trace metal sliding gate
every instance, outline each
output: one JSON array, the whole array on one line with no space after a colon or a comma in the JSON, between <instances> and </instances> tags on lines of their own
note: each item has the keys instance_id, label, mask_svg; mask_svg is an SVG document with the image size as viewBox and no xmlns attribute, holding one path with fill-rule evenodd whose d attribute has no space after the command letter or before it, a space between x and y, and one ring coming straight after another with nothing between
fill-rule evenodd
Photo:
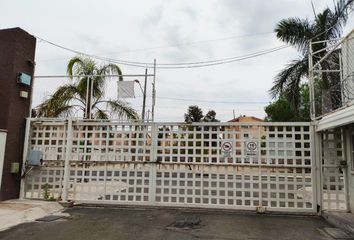
<instances>
[{"instance_id":1,"label":"metal sliding gate","mask_svg":"<svg viewBox=\"0 0 354 240\"><path fill-rule=\"evenodd\" d=\"M101 203L130 204L242 209L253 209L262 206L269 210L284 211L317 212L318 192L316 187L320 178L317 164L314 160L313 127L308 123L198 123L194 124L172 123L127 123L72 120L56 121L28 119L28 146L25 146L25 156L35 149L43 152L43 163L39 166L27 166L23 183L22 195L26 198L41 199L46 195L54 199Z\"/></svg>"}]
</instances>

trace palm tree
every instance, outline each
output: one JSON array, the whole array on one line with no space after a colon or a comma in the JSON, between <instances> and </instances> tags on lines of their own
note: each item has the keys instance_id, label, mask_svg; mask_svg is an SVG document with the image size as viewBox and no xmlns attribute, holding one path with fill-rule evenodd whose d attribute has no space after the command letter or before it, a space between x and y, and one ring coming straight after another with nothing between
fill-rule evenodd
<instances>
[{"instance_id":1,"label":"palm tree","mask_svg":"<svg viewBox=\"0 0 354 240\"><path fill-rule=\"evenodd\" d=\"M353 6L354 0L338 0L335 5L333 10L327 7L320 13L316 15L314 20L302 19L296 17L284 19L279 22L275 28L275 32L278 39L294 47L299 51L300 55L297 59L291 61L275 78L273 86L270 90L270 94L275 98L281 96L286 97L288 101L294 105L295 109L298 109L300 96L300 88L301 80L307 77L309 68L308 61L309 45L310 41L317 41L332 40L341 37L343 28L347 21L350 9ZM323 74L321 81L322 81L321 85L322 89L328 89L339 81L338 76L334 76L330 74ZM317 51L326 47L326 42L315 45L313 51ZM325 55L328 51L322 51L320 57L320 58ZM314 59L315 64L320 59ZM328 62L322 62L323 65L328 64ZM332 66L323 66L327 68Z\"/></svg>"},{"instance_id":2,"label":"palm tree","mask_svg":"<svg viewBox=\"0 0 354 240\"><path fill-rule=\"evenodd\" d=\"M88 118L107 119L110 117L117 117L131 119L135 120L138 119L138 113L128 104L120 100L104 99L106 77L100 75L114 74L119 75L119 80L122 81L122 73L119 67L114 64L107 64L99 67L95 61L87 57L76 56L70 60L67 66L67 74L70 76L71 82L59 87L56 92L36 108L36 115L39 117L64 117L73 115L79 111L83 112L84 118ZM89 94L87 94L87 84L94 86L92 88L92 100L91 97L91 87L89 87ZM92 112L90 113L86 106L92 105ZM93 77L87 77L87 75L93 75Z\"/></svg>"}]
</instances>

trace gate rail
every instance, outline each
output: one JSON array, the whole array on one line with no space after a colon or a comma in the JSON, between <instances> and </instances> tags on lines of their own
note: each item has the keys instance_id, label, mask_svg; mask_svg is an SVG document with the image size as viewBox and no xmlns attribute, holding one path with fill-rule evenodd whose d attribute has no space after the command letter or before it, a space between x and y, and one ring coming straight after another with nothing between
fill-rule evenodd
<instances>
[{"instance_id":1,"label":"gate rail","mask_svg":"<svg viewBox=\"0 0 354 240\"><path fill-rule=\"evenodd\" d=\"M287 211L316 212L320 200L316 186L320 183L319 162L315 156L314 146L313 127L308 123L166 123L129 123L64 119L60 120L38 119L29 119L25 156L31 151L36 150L43 152L43 165L34 167L27 166L22 186L22 193L25 198L43 199L45 194L50 197L66 201L133 204L218 208L247 209L254 209L261 206L273 211Z\"/></svg>"}]
</instances>

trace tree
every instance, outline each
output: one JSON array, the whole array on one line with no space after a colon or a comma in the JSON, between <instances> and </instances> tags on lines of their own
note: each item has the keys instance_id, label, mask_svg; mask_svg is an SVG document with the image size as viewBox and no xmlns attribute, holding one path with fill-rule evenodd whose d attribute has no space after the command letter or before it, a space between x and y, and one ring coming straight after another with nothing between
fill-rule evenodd
<instances>
[{"instance_id":1,"label":"tree","mask_svg":"<svg viewBox=\"0 0 354 240\"><path fill-rule=\"evenodd\" d=\"M265 111L267 114L266 121L277 122L287 122L306 121L310 121L310 105L309 92L309 88L307 84L301 84L299 92L300 92L299 97L299 109L297 110L292 103L288 101L287 97L283 94L274 102L265 107Z\"/></svg>"},{"instance_id":2,"label":"tree","mask_svg":"<svg viewBox=\"0 0 354 240\"><path fill-rule=\"evenodd\" d=\"M350 8L353 6L354 0L338 0L335 4L334 9L326 8L320 13L316 15L314 20L304 19L296 18L298 17L284 19L279 22L275 29L276 35L278 39L296 48L300 54L299 58L291 61L275 78L273 86L270 90L271 95L275 98L281 95L285 96L289 102L293 105L296 112L298 110L300 95L300 88L301 80L305 77L307 77L309 67L308 66L309 41L321 41L335 39L341 37L343 26L346 24ZM329 74L324 74L321 80L323 89L328 89L338 81L338 77L334 77ZM313 51L317 51L326 47L326 42L323 42L315 45ZM328 51L322 51L319 56L324 56ZM332 66L324 66L326 62L320 64L327 69ZM320 59L315 59L314 62L315 63Z\"/></svg>"},{"instance_id":3,"label":"tree","mask_svg":"<svg viewBox=\"0 0 354 240\"><path fill-rule=\"evenodd\" d=\"M119 80L122 81L122 73L119 67L114 64L110 64L99 66L97 64L94 60L86 57L76 56L70 60L67 66L67 73L70 77L71 82L59 87L55 92L35 109L37 117L53 117L70 116L74 114L78 111L83 111L84 118L88 118L91 114L91 118L102 119L107 119L110 117L116 117L132 119L138 119L138 114L129 104L123 101L110 99L106 100L104 98L106 77L100 75L115 74L119 75ZM86 106L92 105L92 112L90 113ZM87 85L89 82L89 94L87 94ZM91 97L91 84L93 85L92 90L92 100ZM87 77L87 75L95 75L92 77Z\"/></svg>"},{"instance_id":4,"label":"tree","mask_svg":"<svg viewBox=\"0 0 354 240\"><path fill-rule=\"evenodd\" d=\"M266 117L266 121L275 122L291 122L295 121L296 117L296 111L295 109L289 101L283 97L280 97L279 99L265 107L265 111L267 115Z\"/></svg>"},{"instance_id":5,"label":"tree","mask_svg":"<svg viewBox=\"0 0 354 240\"><path fill-rule=\"evenodd\" d=\"M196 122L201 122L204 116L203 115L202 109L195 105L193 105L188 107L187 112L184 116L185 118L185 122L189 123Z\"/></svg>"},{"instance_id":6,"label":"tree","mask_svg":"<svg viewBox=\"0 0 354 240\"><path fill-rule=\"evenodd\" d=\"M216 118L216 112L213 110L209 110L207 114L203 117L203 122L221 122L217 119Z\"/></svg>"},{"instance_id":7,"label":"tree","mask_svg":"<svg viewBox=\"0 0 354 240\"><path fill-rule=\"evenodd\" d=\"M196 122L219 122L218 118L217 120L216 117L216 112L213 110L209 110L205 116L204 117L203 112L201 108L196 105L193 105L188 107L187 112L184 116L185 118L185 122L189 123Z\"/></svg>"}]
</instances>

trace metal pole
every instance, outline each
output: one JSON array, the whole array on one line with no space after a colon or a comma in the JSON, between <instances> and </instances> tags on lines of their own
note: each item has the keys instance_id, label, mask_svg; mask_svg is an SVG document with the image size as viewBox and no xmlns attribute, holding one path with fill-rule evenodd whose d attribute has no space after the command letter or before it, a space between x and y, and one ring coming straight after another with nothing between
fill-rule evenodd
<instances>
[{"instance_id":1,"label":"metal pole","mask_svg":"<svg viewBox=\"0 0 354 240\"><path fill-rule=\"evenodd\" d=\"M147 80L147 73L148 69L146 67L145 72L145 78L144 85L143 100L142 116L142 122L144 122L145 118L145 114L146 100L146 96Z\"/></svg>"},{"instance_id":2,"label":"metal pole","mask_svg":"<svg viewBox=\"0 0 354 240\"><path fill-rule=\"evenodd\" d=\"M93 85L94 79L92 78L90 78L91 83L90 96L89 112L89 119L93 118L92 117L92 109L93 103L92 105L93 100L92 102L93 98Z\"/></svg>"},{"instance_id":3,"label":"metal pole","mask_svg":"<svg viewBox=\"0 0 354 240\"><path fill-rule=\"evenodd\" d=\"M88 109L89 93L89 77L87 78L86 91L86 97L85 110L85 114L84 118L88 119Z\"/></svg>"},{"instance_id":4,"label":"metal pole","mask_svg":"<svg viewBox=\"0 0 354 240\"><path fill-rule=\"evenodd\" d=\"M309 59L308 57L309 65L309 81L308 86L309 84L310 105L310 112L311 120L315 120L316 115L315 110L316 105L315 102L315 89L313 70L313 60L312 45L312 41L310 41L309 44Z\"/></svg>"},{"instance_id":5,"label":"metal pole","mask_svg":"<svg viewBox=\"0 0 354 240\"><path fill-rule=\"evenodd\" d=\"M153 79L153 83L152 98L152 122L154 122L155 110L156 94L155 82L156 72L156 59L154 59L154 66L153 70L154 68Z\"/></svg>"}]
</instances>

